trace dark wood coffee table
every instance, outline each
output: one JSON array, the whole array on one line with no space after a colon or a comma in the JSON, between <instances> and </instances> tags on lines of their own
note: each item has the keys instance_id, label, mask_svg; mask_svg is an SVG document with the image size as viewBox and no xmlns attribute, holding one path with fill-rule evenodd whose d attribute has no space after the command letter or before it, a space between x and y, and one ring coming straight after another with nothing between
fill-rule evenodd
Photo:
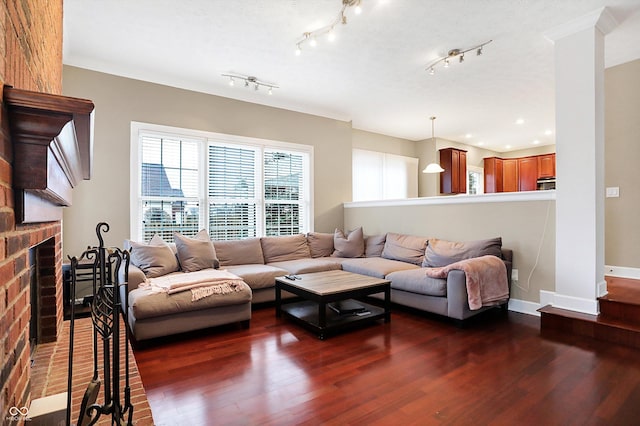
<instances>
[{"instance_id":1,"label":"dark wood coffee table","mask_svg":"<svg viewBox=\"0 0 640 426\"><path fill-rule=\"evenodd\" d=\"M275 285L276 316L280 317L284 313L290 318L316 333L320 339L324 339L329 333L346 329L363 323L382 319L386 322L390 322L390 280L383 279L352 273L340 270L295 275L301 279L289 279L285 277L277 277ZM358 303L365 308L364 312L349 314L340 314L331 309L327 304L352 299L360 299L368 295L374 294L385 292L383 308L358 300ZM281 296L282 289L299 296L299 298L283 300Z\"/></svg>"}]
</instances>

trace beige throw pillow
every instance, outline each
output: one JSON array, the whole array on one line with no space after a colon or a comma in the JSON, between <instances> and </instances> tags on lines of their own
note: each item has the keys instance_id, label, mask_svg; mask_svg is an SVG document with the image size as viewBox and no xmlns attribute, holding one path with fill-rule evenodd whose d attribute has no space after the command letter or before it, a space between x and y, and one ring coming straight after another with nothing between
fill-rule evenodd
<instances>
[{"instance_id":1,"label":"beige throw pillow","mask_svg":"<svg viewBox=\"0 0 640 426\"><path fill-rule=\"evenodd\" d=\"M289 236L273 236L260 238L260 241L265 263L269 263L293 260L310 258L311 256L306 237L303 233Z\"/></svg>"},{"instance_id":2,"label":"beige throw pillow","mask_svg":"<svg viewBox=\"0 0 640 426\"><path fill-rule=\"evenodd\" d=\"M334 233L327 233L311 232L307 234L307 240L311 255L312 258L324 257L331 256L334 250Z\"/></svg>"},{"instance_id":3,"label":"beige throw pillow","mask_svg":"<svg viewBox=\"0 0 640 426\"><path fill-rule=\"evenodd\" d=\"M179 263L184 272L193 272L208 268L217 268L219 264L213 244L206 230L202 229L192 238L183 235L177 232L173 234L176 245Z\"/></svg>"},{"instance_id":4,"label":"beige throw pillow","mask_svg":"<svg viewBox=\"0 0 640 426\"><path fill-rule=\"evenodd\" d=\"M381 257L386 239L386 234L381 234L383 235L378 235L366 236L364 240L365 240L365 257Z\"/></svg>"},{"instance_id":5,"label":"beige throw pillow","mask_svg":"<svg viewBox=\"0 0 640 426\"><path fill-rule=\"evenodd\" d=\"M136 241L128 241L131 248L131 263L141 269L146 276L151 278L161 276L179 270L178 261L175 254L170 247L157 233L150 241L149 244L134 242Z\"/></svg>"},{"instance_id":6,"label":"beige throw pillow","mask_svg":"<svg viewBox=\"0 0 640 426\"><path fill-rule=\"evenodd\" d=\"M502 243L501 236L495 238L482 240L462 242L454 242L436 239L430 239L426 248L424 261L422 266L429 267L442 267L466 259L487 255L491 255L502 258L502 250L501 252Z\"/></svg>"},{"instance_id":7,"label":"beige throw pillow","mask_svg":"<svg viewBox=\"0 0 640 426\"><path fill-rule=\"evenodd\" d=\"M381 257L392 260L396 260L420 265L423 261L428 238L404 234L391 233L387 233L383 251Z\"/></svg>"},{"instance_id":8,"label":"beige throw pillow","mask_svg":"<svg viewBox=\"0 0 640 426\"><path fill-rule=\"evenodd\" d=\"M225 266L251 264L264 264L264 259L260 242L260 238L246 238L248 239L222 241L216 240L214 246L221 266Z\"/></svg>"},{"instance_id":9,"label":"beige throw pillow","mask_svg":"<svg viewBox=\"0 0 640 426\"><path fill-rule=\"evenodd\" d=\"M347 258L363 257L365 252L364 237L362 227L350 231L346 237L342 230L336 229L334 233L334 249L333 256Z\"/></svg>"}]
</instances>

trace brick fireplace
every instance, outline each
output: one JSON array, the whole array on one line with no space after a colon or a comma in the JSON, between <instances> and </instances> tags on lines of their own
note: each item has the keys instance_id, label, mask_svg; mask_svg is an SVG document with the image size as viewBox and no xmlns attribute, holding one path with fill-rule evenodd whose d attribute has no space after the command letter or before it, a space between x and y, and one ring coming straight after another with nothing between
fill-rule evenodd
<instances>
[{"instance_id":1,"label":"brick fireplace","mask_svg":"<svg viewBox=\"0 0 640 426\"><path fill-rule=\"evenodd\" d=\"M40 282L40 318L41 340L53 340L60 332L63 317L62 294L62 247L61 222L57 220L20 225L16 219L16 192L14 186L14 164L17 156L13 148L6 101L0 90L0 413L3 423L10 406L21 407L27 405L30 398L30 361L29 322L31 314L30 303L29 249L44 242L40 251L47 265L44 277ZM62 92L62 0L56 0L44 2L37 0L0 0L0 87L7 85L22 89L57 94Z\"/></svg>"}]
</instances>

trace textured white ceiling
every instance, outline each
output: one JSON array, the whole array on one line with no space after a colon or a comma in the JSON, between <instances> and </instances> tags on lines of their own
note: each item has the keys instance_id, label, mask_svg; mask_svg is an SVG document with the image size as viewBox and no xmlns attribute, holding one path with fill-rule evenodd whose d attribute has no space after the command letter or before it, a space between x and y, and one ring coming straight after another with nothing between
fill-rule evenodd
<instances>
[{"instance_id":1,"label":"textured white ceiling","mask_svg":"<svg viewBox=\"0 0 640 426\"><path fill-rule=\"evenodd\" d=\"M354 122L352 127L417 141L431 137L429 116L436 115L435 132L438 137L486 147L500 152L532 147L532 141L539 140L541 145L555 143L555 134L545 135L545 131L554 129L554 86L553 45L542 35L548 30L607 5L620 25L605 38L606 67L640 58L640 0L363 0L363 13L356 16L351 8L347 9L348 24L337 28L337 39L332 43L321 39L315 49L305 45L301 56L294 55L295 43L304 33L332 22L341 7L341 0L109 0L64 0L64 63L71 65L172 86ZM456 62L432 76L425 71L425 66L452 48L467 48L491 39L482 56L466 55L464 64ZM221 74L232 72L251 76L280 85L273 95L236 86L231 88ZM521 117L525 124L514 124Z\"/></svg>"}]
</instances>

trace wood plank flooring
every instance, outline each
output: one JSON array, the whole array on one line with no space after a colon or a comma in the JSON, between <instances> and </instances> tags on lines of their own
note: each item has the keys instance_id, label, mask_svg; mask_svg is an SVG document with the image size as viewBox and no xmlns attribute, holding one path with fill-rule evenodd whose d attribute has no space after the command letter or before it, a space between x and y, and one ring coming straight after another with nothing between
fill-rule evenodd
<instances>
[{"instance_id":1,"label":"wood plank flooring","mask_svg":"<svg viewBox=\"0 0 640 426\"><path fill-rule=\"evenodd\" d=\"M164 340L135 350L135 356L155 421L157 425L389 425L469 424L478 425L632 425L640 420L640 350L573 336L540 337L540 321L538 317L496 310L462 329L444 321L395 309L390 323L378 323L321 341L305 330L283 318L276 320L273 307L254 310L250 328L223 327Z\"/></svg>"}]
</instances>

